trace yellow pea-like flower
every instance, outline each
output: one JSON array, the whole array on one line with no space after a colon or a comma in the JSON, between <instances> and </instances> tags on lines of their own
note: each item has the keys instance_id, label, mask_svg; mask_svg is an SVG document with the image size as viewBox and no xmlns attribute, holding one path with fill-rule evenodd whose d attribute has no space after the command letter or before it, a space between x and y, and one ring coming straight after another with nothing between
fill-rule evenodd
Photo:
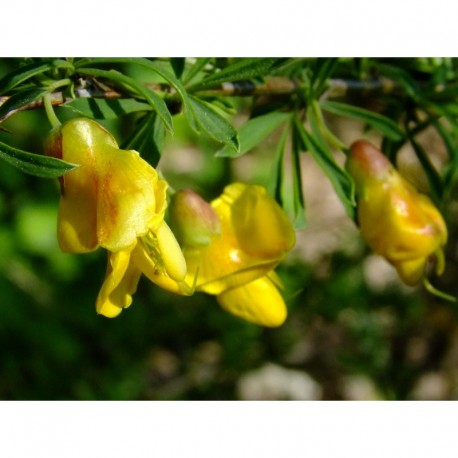
<instances>
[{"instance_id":1,"label":"yellow pea-like flower","mask_svg":"<svg viewBox=\"0 0 458 458\"><path fill-rule=\"evenodd\" d=\"M447 240L447 228L442 216L428 197L420 193L400 175L381 151L367 141L361 140L352 144L345 168L354 179L358 203L357 217L362 236L376 253L385 257L396 269L401 279L408 285L413 286L425 277L428 261L433 257L437 259L436 270L437 274L442 274L444 267L443 247Z\"/></svg>"},{"instance_id":2,"label":"yellow pea-like flower","mask_svg":"<svg viewBox=\"0 0 458 458\"><path fill-rule=\"evenodd\" d=\"M68 121L50 134L45 146L46 154L80 165L60 178L61 194L58 218L58 240L61 250L69 253L86 253L101 247L108 250L107 273L96 303L97 312L108 317L114 317L131 304L142 270L144 258L164 277L176 282L179 288L186 275L186 263L178 243L164 220L167 203L166 196L167 182L159 177L155 169L140 157L138 152L131 150L120 150L112 135L98 123L88 118L79 118Z\"/></svg>"},{"instance_id":3,"label":"yellow pea-like flower","mask_svg":"<svg viewBox=\"0 0 458 458\"><path fill-rule=\"evenodd\" d=\"M196 211L206 220L196 228L195 217L188 216L190 205L186 205L186 195L193 201L192 206L199 207L196 203L197 195L192 196L188 191L179 191L172 201L171 208L172 219L175 223L173 227L179 226L181 233L187 233L189 239L207 241L203 243L184 243L183 250L188 268L186 280L188 284L195 283L195 290L215 295L221 306L232 314L254 323L266 326L280 326L287 317L286 306L277 287L280 283L273 270L286 255L295 243L295 235L292 225L281 208L262 186L233 183L225 188L223 194L209 204L201 200L201 209ZM215 221L215 216L219 221L218 225Z\"/></svg>"}]
</instances>

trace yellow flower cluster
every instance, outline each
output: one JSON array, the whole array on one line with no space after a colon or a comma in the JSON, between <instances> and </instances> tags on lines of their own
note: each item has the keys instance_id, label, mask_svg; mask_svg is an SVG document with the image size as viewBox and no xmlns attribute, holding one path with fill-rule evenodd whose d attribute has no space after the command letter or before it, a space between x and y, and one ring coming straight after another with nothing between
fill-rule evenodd
<instances>
[{"instance_id":1,"label":"yellow flower cluster","mask_svg":"<svg viewBox=\"0 0 458 458\"><path fill-rule=\"evenodd\" d=\"M381 151L367 141L361 140L352 144L346 164L346 168L354 180L358 203L358 222L362 235L375 252L385 257L396 269L401 279L408 285L414 286L425 277L428 261L433 257L437 259L436 269L437 275L444 271L444 257L442 248L447 240L447 228L440 213L428 197L417 192L395 169Z\"/></svg>"},{"instance_id":2,"label":"yellow flower cluster","mask_svg":"<svg viewBox=\"0 0 458 458\"><path fill-rule=\"evenodd\" d=\"M211 206L202 201L199 205L191 205L201 214L206 213L209 230L193 231L193 239L202 239L201 234L209 234L208 243L192 243L190 235L184 244L183 249L188 268L187 280L189 285L196 277L196 290L215 295L220 305L229 312L246 320L266 326L278 326L286 319L287 311L283 299L276 286L281 283L273 270L295 244L295 234L290 222L281 208L262 186L233 183L225 188L223 194L211 202ZM179 193L172 203L172 215L180 215L192 206L187 202L196 202L197 198L188 192L183 199ZM192 230L194 218L175 217L180 223L177 229ZM214 224L215 219L219 219L220 227Z\"/></svg>"},{"instance_id":3,"label":"yellow flower cluster","mask_svg":"<svg viewBox=\"0 0 458 458\"><path fill-rule=\"evenodd\" d=\"M132 297L142 274L161 287L178 294L189 295L195 290L216 295L221 306L230 312L249 321L267 326L278 326L286 319L286 307L277 287L279 281L273 270L295 243L294 229L281 209L262 187L237 183L228 186L222 195L209 205L198 198L196 207L190 204L173 213L175 225L181 233L182 249L164 218L167 207L166 193L168 185L136 151L121 150L112 135L96 122L86 118L77 118L69 121L50 134L45 146L45 153L80 166L60 178L61 194L58 221L58 240L62 251L70 253L86 253L101 247L108 251L107 272L96 302L97 313L113 318L132 304Z\"/></svg>"},{"instance_id":4,"label":"yellow flower cluster","mask_svg":"<svg viewBox=\"0 0 458 458\"><path fill-rule=\"evenodd\" d=\"M108 317L115 317L132 303L132 297L145 266L153 266L165 276L179 283L186 277L186 264L179 245L164 219L167 204L166 197L167 183L159 177L156 171L134 151L120 150L113 136L99 124L90 119L78 118L66 123L49 137L44 149L48 154L79 165L76 169L61 177L61 195L58 219L58 239L61 250L68 253L86 253L101 247L108 251L107 273L96 303L97 312Z\"/></svg>"}]
</instances>

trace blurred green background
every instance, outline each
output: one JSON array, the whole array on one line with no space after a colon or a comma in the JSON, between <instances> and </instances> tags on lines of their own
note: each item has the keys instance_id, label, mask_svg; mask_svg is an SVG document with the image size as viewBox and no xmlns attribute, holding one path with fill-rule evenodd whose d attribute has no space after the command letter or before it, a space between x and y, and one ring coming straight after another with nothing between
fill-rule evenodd
<instances>
[{"instance_id":1,"label":"blurred green background","mask_svg":"<svg viewBox=\"0 0 458 458\"><path fill-rule=\"evenodd\" d=\"M283 280L289 315L285 325L271 330L243 322L221 310L214 297L200 294L185 299L164 291L142 278L132 306L113 320L95 314L95 300L105 274L106 253L102 250L82 256L60 253L55 236L59 194L58 182L26 175L3 161L0 165L0 399L10 400L155 400L311 399L454 399L458 397L458 353L457 306L431 296L421 290L403 287L390 266L367 249L324 176L305 154L302 162L308 222L306 229L297 233L297 245L277 271ZM237 180L266 185L268 181L276 138L272 136L253 151L239 159L214 158L219 145L190 131L184 119L176 116L174 138L168 137L159 168L173 188L191 187L209 200L218 196L227 183ZM43 110L20 112L2 124L9 132L0 132L0 140L39 154L50 126ZM450 234L444 278L433 281L450 294L458 294L456 205L451 198L447 218ZM127 116L106 125L121 143L135 118ZM349 142L362 135L358 125L335 127L345 131ZM55 110L61 120L74 115L63 107ZM11 68L12 60L0 60L0 74ZM241 109L234 123L239 126L244 120L243 103L239 102ZM427 140L440 149L433 139Z\"/></svg>"}]
</instances>

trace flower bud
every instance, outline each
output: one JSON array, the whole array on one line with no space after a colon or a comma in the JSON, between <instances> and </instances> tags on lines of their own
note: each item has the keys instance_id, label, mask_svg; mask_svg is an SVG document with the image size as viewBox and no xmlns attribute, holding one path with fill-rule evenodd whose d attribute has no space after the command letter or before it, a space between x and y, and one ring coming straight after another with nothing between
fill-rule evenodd
<instances>
[{"instance_id":1,"label":"flower bud","mask_svg":"<svg viewBox=\"0 0 458 458\"><path fill-rule=\"evenodd\" d=\"M434 256L440 261L436 266L436 272L441 275L443 268L443 256L442 247L447 241L447 229L441 214L427 196L417 192L412 185L403 178L379 150L367 141L361 140L353 144L345 167L354 179L358 203L358 221L362 235L375 252L385 257L396 269L401 279L407 284L412 286L416 284L425 276L428 260Z\"/></svg>"},{"instance_id":2,"label":"flower bud","mask_svg":"<svg viewBox=\"0 0 458 458\"><path fill-rule=\"evenodd\" d=\"M350 154L346 166L347 170L354 179L357 193L361 191L368 184L375 180L382 181L386 179L388 175L393 169L393 167L389 160L374 146L370 143L364 140L358 140L352 144Z\"/></svg>"},{"instance_id":3,"label":"flower bud","mask_svg":"<svg viewBox=\"0 0 458 458\"><path fill-rule=\"evenodd\" d=\"M188 189L184 189L175 193L171 200L169 210L171 227L178 240L183 246L196 247L201 247L209 245L213 237L221 234L221 223L219 218L212 206L204 200L196 193Z\"/></svg>"}]
</instances>

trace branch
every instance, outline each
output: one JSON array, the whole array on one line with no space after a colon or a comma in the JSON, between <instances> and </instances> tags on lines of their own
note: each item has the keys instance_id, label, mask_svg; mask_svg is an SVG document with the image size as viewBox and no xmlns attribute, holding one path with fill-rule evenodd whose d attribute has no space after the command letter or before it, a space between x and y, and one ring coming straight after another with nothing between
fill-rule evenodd
<instances>
[{"instance_id":1,"label":"branch","mask_svg":"<svg viewBox=\"0 0 458 458\"><path fill-rule=\"evenodd\" d=\"M111 89L107 90L103 90L96 88L87 89L85 88L81 88L74 91L76 98L94 98L115 99L124 97L124 95ZM10 111L1 118L0 119L0 123L1 123L19 111L37 109L45 107L43 98L35 100ZM49 94L50 103L54 106L62 105L73 100L75 98L65 95L65 91L59 91ZM2 96L0 99L0 107L11 97L9 96Z\"/></svg>"},{"instance_id":2,"label":"branch","mask_svg":"<svg viewBox=\"0 0 458 458\"><path fill-rule=\"evenodd\" d=\"M264 82L254 83L249 80L223 83L211 89L197 91L201 96L214 97L241 96L282 95L292 95L300 89L300 83L294 80L282 77L267 77ZM333 79L328 80L328 87L321 99L340 98L353 93L358 93L365 95L376 93L391 94L399 87L391 80L383 78L366 81ZM49 95L52 106L57 106L65 104L76 98L93 98L114 99L123 98L127 95L117 91L91 78L91 84L74 89L74 97L70 96L64 91L53 92ZM44 104L43 99L41 98L8 112L4 117L0 118L0 123L4 121L19 111L43 108ZM175 89L165 84L146 83L147 88L167 94L170 98L170 102L174 104ZM3 95L0 99L0 106L4 104L10 97Z\"/></svg>"}]
</instances>

